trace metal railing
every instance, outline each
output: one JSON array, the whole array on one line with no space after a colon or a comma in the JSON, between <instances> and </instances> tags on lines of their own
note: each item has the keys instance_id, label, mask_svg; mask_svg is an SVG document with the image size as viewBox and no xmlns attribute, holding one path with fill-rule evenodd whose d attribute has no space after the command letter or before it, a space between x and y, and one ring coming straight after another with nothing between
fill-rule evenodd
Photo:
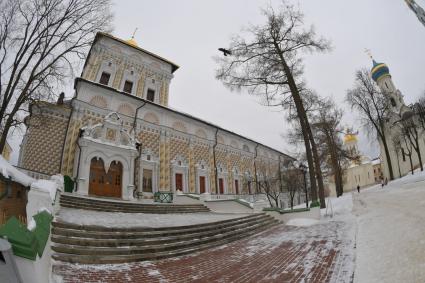
<instances>
[{"instance_id":1,"label":"metal railing","mask_svg":"<svg viewBox=\"0 0 425 283\"><path fill-rule=\"evenodd\" d=\"M265 194L213 194L210 196L211 200L224 200L241 199L251 203L253 203L260 200L267 200L267 198Z\"/></svg>"}]
</instances>

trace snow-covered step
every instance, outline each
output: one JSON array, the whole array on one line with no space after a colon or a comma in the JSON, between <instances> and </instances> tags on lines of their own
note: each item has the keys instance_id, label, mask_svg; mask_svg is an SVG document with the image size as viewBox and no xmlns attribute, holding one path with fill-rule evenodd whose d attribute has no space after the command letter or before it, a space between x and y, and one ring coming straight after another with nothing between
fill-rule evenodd
<instances>
[{"instance_id":1,"label":"snow-covered step","mask_svg":"<svg viewBox=\"0 0 425 283\"><path fill-rule=\"evenodd\" d=\"M261 215L259 216L246 218L242 220L196 228L164 231L132 232L124 232L84 231L84 232L72 229L71 233L65 229L54 228L52 238L52 242L64 244L84 246L103 247L136 246L140 246L169 243L190 240L194 238L201 238L229 232L239 229L246 228L259 223L266 223L272 220Z\"/></svg>"},{"instance_id":2,"label":"snow-covered step","mask_svg":"<svg viewBox=\"0 0 425 283\"><path fill-rule=\"evenodd\" d=\"M61 245L55 244L52 248L56 253L52 256L56 260L85 264L96 264L119 263L158 259L178 256L221 245L237 240L242 239L265 230L273 226L277 223L274 219L270 218L266 221L258 221L247 227L231 230L233 231L202 238L194 238L190 240L166 244L153 245L141 247L135 247L107 248L85 247L70 245Z\"/></svg>"},{"instance_id":3,"label":"snow-covered step","mask_svg":"<svg viewBox=\"0 0 425 283\"><path fill-rule=\"evenodd\" d=\"M154 213L158 214L171 213L186 213L207 212L211 211L207 207L202 204L148 204L134 203L126 201L97 199L97 198L80 197L75 195L66 194L62 194L60 201L61 206L71 208L99 211L126 212L124 213Z\"/></svg>"}]
</instances>

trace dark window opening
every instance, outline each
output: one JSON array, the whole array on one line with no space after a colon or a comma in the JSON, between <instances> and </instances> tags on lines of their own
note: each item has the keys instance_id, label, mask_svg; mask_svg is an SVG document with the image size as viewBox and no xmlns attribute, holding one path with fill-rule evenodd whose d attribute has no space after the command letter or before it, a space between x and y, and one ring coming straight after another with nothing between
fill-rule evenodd
<instances>
[{"instance_id":1,"label":"dark window opening","mask_svg":"<svg viewBox=\"0 0 425 283\"><path fill-rule=\"evenodd\" d=\"M100 84L107 85L109 84L110 76L111 76L110 74L106 72L102 72L99 82Z\"/></svg>"},{"instance_id":2,"label":"dark window opening","mask_svg":"<svg viewBox=\"0 0 425 283\"><path fill-rule=\"evenodd\" d=\"M131 93L132 91L133 86L133 82L126 80L124 84L124 92Z\"/></svg>"},{"instance_id":3,"label":"dark window opening","mask_svg":"<svg viewBox=\"0 0 425 283\"><path fill-rule=\"evenodd\" d=\"M152 101L150 102L154 102L155 95L155 91L151 89L148 89L147 94L147 100Z\"/></svg>"},{"instance_id":4,"label":"dark window opening","mask_svg":"<svg viewBox=\"0 0 425 283\"><path fill-rule=\"evenodd\" d=\"M391 105L394 107L396 107L396 103L393 97L392 99L391 97L390 102L391 100Z\"/></svg>"},{"instance_id":5,"label":"dark window opening","mask_svg":"<svg viewBox=\"0 0 425 283\"><path fill-rule=\"evenodd\" d=\"M17 199L21 198L21 192L22 191L18 190L16 196L16 198L19 198Z\"/></svg>"}]
</instances>

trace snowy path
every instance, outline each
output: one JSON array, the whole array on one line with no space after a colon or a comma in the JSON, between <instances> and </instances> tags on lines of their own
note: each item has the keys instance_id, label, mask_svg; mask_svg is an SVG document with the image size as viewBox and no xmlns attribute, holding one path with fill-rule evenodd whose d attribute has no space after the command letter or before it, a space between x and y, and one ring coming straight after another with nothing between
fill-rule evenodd
<instances>
[{"instance_id":1,"label":"snowy path","mask_svg":"<svg viewBox=\"0 0 425 283\"><path fill-rule=\"evenodd\" d=\"M356 265L354 282L425 282L425 174L419 173L414 176L409 176L392 182L381 190L380 185L353 195L354 206L353 213L357 216L358 230L357 234Z\"/></svg>"}]
</instances>

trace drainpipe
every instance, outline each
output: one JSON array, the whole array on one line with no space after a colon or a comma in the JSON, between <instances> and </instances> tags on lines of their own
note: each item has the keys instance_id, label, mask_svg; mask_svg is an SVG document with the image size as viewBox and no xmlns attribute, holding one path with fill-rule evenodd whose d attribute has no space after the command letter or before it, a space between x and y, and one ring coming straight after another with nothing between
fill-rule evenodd
<instances>
[{"instance_id":1,"label":"drainpipe","mask_svg":"<svg viewBox=\"0 0 425 283\"><path fill-rule=\"evenodd\" d=\"M260 192L259 191L259 187L257 175L256 160L257 156L258 152L257 154L257 149L259 145L257 142L255 149L254 164L254 171L256 187L256 193Z\"/></svg>"},{"instance_id":2,"label":"drainpipe","mask_svg":"<svg viewBox=\"0 0 425 283\"><path fill-rule=\"evenodd\" d=\"M138 156L135 158L134 163L133 179L134 185L133 198L138 189L138 185L136 183L136 175L137 177L136 166L137 162L141 159L142 149L142 143L136 143L136 148L138 151ZM145 106L147 102L143 102L143 104L139 106L136 110L133 125L133 132L136 137L137 119L139 110Z\"/></svg>"},{"instance_id":3,"label":"drainpipe","mask_svg":"<svg viewBox=\"0 0 425 283\"><path fill-rule=\"evenodd\" d=\"M216 192L217 196L219 194L218 181L218 174L216 162L216 150L215 150L218 143L217 140L218 131L219 129L217 127L215 134L215 142L213 148L213 159L214 163L215 177L215 184Z\"/></svg>"}]
</instances>

